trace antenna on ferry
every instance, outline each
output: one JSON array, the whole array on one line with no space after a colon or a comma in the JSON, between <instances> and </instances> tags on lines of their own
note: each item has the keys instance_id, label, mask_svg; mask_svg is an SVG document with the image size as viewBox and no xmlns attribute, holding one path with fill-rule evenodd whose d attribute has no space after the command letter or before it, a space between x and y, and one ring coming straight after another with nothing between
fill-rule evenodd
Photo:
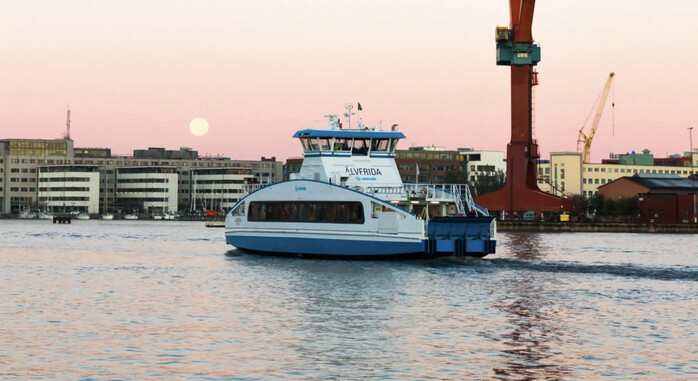
<instances>
[{"instance_id":1,"label":"antenna on ferry","mask_svg":"<svg viewBox=\"0 0 698 381\"><path fill-rule=\"evenodd\" d=\"M347 118L347 122L348 128L346 129L351 129L351 115L353 114L351 111L353 108L354 107L352 103L346 103L345 105L345 109L348 111L343 115Z\"/></svg>"},{"instance_id":2,"label":"antenna on ferry","mask_svg":"<svg viewBox=\"0 0 698 381\"><path fill-rule=\"evenodd\" d=\"M393 124L391 127L391 131L396 131L398 126L398 124Z\"/></svg>"}]
</instances>

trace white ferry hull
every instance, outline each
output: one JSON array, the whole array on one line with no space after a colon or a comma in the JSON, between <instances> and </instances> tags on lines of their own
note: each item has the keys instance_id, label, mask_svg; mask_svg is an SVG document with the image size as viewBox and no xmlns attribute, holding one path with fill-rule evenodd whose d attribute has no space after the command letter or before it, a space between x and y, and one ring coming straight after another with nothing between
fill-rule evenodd
<instances>
[{"instance_id":1,"label":"white ferry hull","mask_svg":"<svg viewBox=\"0 0 698 381\"><path fill-rule=\"evenodd\" d=\"M337 115L326 115L329 119L327 130L308 129L297 131L293 137L298 138L303 147L304 159L299 172L290 175L291 180L261 187L238 201L226 215L226 242L240 250L281 255L358 258L465 256L481 257L494 252L496 245L496 222L486 211L473 204L467 185L463 198L459 187L449 190L425 185L419 195L415 191L404 186L394 156L397 142L406 137L392 126L391 131L381 131L379 127L367 128L361 120L358 130L352 130L350 120L346 120L348 129L343 129ZM455 211L448 214L458 217L437 217L429 219L427 197L433 198L429 202L439 204L434 198L439 192L452 200ZM347 116L351 115L352 104L347 104ZM446 213L443 207L437 215Z\"/></svg>"},{"instance_id":2,"label":"white ferry hull","mask_svg":"<svg viewBox=\"0 0 698 381\"><path fill-rule=\"evenodd\" d=\"M493 252L496 244L491 232L494 223L492 217L460 217L449 220L442 220L435 224L438 229L429 229L433 234L426 235L424 222L411 213L372 196L344 187L312 180L293 180L269 186L251 194L240 201L226 216L226 243L244 251L281 255L294 255L320 257L365 258L461 256L483 256ZM298 216L295 221L291 217L259 218L261 204L268 207L266 211L271 214L275 205L299 205L311 203L335 202L362 203L361 222L333 223L304 221ZM452 229L460 233L456 238L447 232ZM279 221L279 218L288 218L288 221Z\"/></svg>"},{"instance_id":3,"label":"white ferry hull","mask_svg":"<svg viewBox=\"0 0 698 381\"><path fill-rule=\"evenodd\" d=\"M424 241L419 239L403 239L396 237L376 236L351 237L331 232L321 233L289 232L229 232L226 236L227 243L232 245L239 249L248 251L281 254L323 256L368 257L397 256L424 255L425 251Z\"/></svg>"}]
</instances>

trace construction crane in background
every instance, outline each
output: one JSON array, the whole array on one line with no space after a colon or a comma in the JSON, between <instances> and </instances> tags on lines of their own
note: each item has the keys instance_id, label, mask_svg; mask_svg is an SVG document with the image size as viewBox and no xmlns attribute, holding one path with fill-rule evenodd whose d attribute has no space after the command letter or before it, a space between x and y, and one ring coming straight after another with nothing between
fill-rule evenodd
<instances>
[{"instance_id":1,"label":"construction crane in background","mask_svg":"<svg viewBox=\"0 0 698 381\"><path fill-rule=\"evenodd\" d=\"M591 114L592 109L588 115L579 131L577 150L579 153L581 145L583 145L583 163L589 163L591 159L590 154L590 148L601 118L604 108L607 99L613 83L614 72L611 72L599 97L594 118L588 136L583 131ZM614 101L612 99L612 108L614 109L615 105Z\"/></svg>"}]
</instances>

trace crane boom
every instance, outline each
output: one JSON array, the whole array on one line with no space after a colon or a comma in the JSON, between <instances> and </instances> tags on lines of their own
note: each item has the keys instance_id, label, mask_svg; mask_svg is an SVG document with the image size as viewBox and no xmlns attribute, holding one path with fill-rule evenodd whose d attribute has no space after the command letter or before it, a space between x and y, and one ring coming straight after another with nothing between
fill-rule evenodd
<instances>
[{"instance_id":1,"label":"crane boom","mask_svg":"<svg viewBox=\"0 0 698 381\"><path fill-rule=\"evenodd\" d=\"M583 143L583 163L590 163L590 148L601 118L607 98L609 94L612 85L614 74L615 73L611 72L606 82L601 94L591 126L589 134L587 136L583 131L587 121L579 130L578 143L578 152L580 148Z\"/></svg>"}]
</instances>

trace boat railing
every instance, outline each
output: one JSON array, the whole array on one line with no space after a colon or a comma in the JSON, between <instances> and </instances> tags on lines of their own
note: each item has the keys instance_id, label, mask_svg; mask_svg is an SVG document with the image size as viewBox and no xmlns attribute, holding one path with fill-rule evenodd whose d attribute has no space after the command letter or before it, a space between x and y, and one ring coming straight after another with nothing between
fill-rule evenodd
<instances>
[{"instance_id":1,"label":"boat railing","mask_svg":"<svg viewBox=\"0 0 698 381\"><path fill-rule=\"evenodd\" d=\"M422 200L433 203L440 202L452 202L456 203L459 214L470 214L489 215L488 211L474 203L472 197L468 184L432 184L410 183L404 183L402 184L387 184L363 186L355 185L347 185L347 187L363 193L369 194L375 197L386 200L407 200L408 198L414 200ZM246 193L251 193L272 184L249 184L245 186Z\"/></svg>"},{"instance_id":2,"label":"boat railing","mask_svg":"<svg viewBox=\"0 0 698 381\"><path fill-rule=\"evenodd\" d=\"M243 194L247 194L252 193L258 190L273 184L267 183L263 184L245 184Z\"/></svg>"}]
</instances>

